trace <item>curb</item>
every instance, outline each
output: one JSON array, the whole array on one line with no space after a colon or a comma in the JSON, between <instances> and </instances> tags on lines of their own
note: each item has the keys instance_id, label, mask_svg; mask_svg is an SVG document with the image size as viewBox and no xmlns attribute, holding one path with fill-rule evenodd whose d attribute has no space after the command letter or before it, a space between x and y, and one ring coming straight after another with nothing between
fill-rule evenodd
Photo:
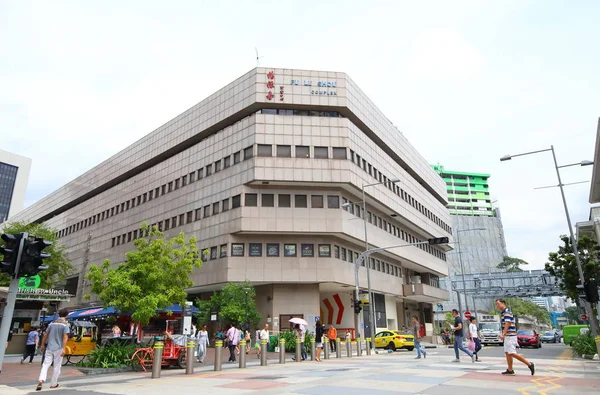
<instances>
[{"instance_id":1,"label":"curb","mask_svg":"<svg viewBox=\"0 0 600 395\"><path fill-rule=\"evenodd\" d=\"M581 357L582 359L598 361L600 359L598 354L593 354L595 355L589 354L585 354L581 355Z\"/></svg>"}]
</instances>

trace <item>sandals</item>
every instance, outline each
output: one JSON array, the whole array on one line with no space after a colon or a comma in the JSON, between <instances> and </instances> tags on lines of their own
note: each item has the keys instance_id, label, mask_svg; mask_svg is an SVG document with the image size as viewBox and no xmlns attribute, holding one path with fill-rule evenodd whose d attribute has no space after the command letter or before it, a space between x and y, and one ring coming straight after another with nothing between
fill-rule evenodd
<instances>
[{"instance_id":1,"label":"sandals","mask_svg":"<svg viewBox=\"0 0 600 395\"><path fill-rule=\"evenodd\" d=\"M42 389L42 383L41 382L39 383L38 384L36 388L36 391L41 391Z\"/></svg>"},{"instance_id":2,"label":"sandals","mask_svg":"<svg viewBox=\"0 0 600 395\"><path fill-rule=\"evenodd\" d=\"M54 385L56 386L50 386L51 389L54 389L59 387L59 384Z\"/></svg>"}]
</instances>

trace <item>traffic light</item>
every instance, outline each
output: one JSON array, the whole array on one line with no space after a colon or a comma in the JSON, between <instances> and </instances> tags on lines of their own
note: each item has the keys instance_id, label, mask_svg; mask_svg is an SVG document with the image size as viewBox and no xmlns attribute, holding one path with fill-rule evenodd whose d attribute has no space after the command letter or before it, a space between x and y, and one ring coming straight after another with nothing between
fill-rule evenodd
<instances>
[{"instance_id":1,"label":"traffic light","mask_svg":"<svg viewBox=\"0 0 600 395\"><path fill-rule=\"evenodd\" d=\"M41 238L36 238L32 241L27 239L23 248L23 251L19 268L19 277L28 277L37 275L41 271L48 269L48 266L45 266L43 260L49 258L51 255L43 250L53 244L52 243Z\"/></svg>"},{"instance_id":2,"label":"traffic light","mask_svg":"<svg viewBox=\"0 0 600 395\"><path fill-rule=\"evenodd\" d=\"M3 256L0 266L0 272L8 273L11 277L14 275L17 259L19 243L20 239L20 235L2 234L1 238L4 245L0 247L0 252Z\"/></svg>"},{"instance_id":3,"label":"traffic light","mask_svg":"<svg viewBox=\"0 0 600 395\"><path fill-rule=\"evenodd\" d=\"M449 238L447 237L440 237L436 238L429 238L428 241L429 245L435 245L444 244L448 244L449 242Z\"/></svg>"},{"instance_id":4,"label":"traffic light","mask_svg":"<svg viewBox=\"0 0 600 395\"><path fill-rule=\"evenodd\" d=\"M585 285L585 293L586 299L588 302L593 304L598 302L599 300L598 287L598 282L595 280L588 280L588 281Z\"/></svg>"},{"instance_id":5,"label":"traffic light","mask_svg":"<svg viewBox=\"0 0 600 395\"><path fill-rule=\"evenodd\" d=\"M359 314L361 312L362 308L361 304L359 300L355 299L353 302L354 310L355 314Z\"/></svg>"}]
</instances>

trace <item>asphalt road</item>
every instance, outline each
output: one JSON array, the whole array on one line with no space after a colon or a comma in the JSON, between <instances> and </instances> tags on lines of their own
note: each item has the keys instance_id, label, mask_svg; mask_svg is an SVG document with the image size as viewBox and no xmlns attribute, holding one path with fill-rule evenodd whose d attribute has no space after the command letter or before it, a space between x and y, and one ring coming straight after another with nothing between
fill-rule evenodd
<instances>
[{"instance_id":1,"label":"asphalt road","mask_svg":"<svg viewBox=\"0 0 600 395\"><path fill-rule=\"evenodd\" d=\"M561 359L572 359L573 356L570 347L561 343L543 343L541 349L529 348L518 349L519 354L523 354L526 358L535 360L538 359L550 359L554 360ZM479 353L480 359L484 359L486 356L493 357L504 357L503 346L485 346ZM454 355L454 349L442 349L438 348L437 350L441 354Z\"/></svg>"}]
</instances>

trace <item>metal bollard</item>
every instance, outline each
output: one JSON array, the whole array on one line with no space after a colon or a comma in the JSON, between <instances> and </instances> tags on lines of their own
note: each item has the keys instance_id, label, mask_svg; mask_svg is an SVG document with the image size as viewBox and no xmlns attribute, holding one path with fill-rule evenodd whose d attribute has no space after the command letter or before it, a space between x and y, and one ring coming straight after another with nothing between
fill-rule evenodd
<instances>
[{"instance_id":1,"label":"metal bollard","mask_svg":"<svg viewBox=\"0 0 600 395\"><path fill-rule=\"evenodd\" d=\"M367 356L371 355L371 338L369 337L367 337L365 346L366 348L366 352Z\"/></svg>"},{"instance_id":2,"label":"metal bollard","mask_svg":"<svg viewBox=\"0 0 600 395\"><path fill-rule=\"evenodd\" d=\"M222 369L222 359L223 341L218 339L215 343L215 352L214 367L214 371L221 371Z\"/></svg>"},{"instance_id":3,"label":"metal bollard","mask_svg":"<svg viewBox=\"0 0 600 395\"><path fill-rule=\"evenodd\" d=\"M267 340L265 339L261 339L260 343L261 353L261 359L260 357L261 366L266 366L267 364Z\"/></svg>"},{"instance_id":4,"label":"metal bollard","mask_svg":"<svg viewBox=\"0 0 600 395\"><path fill-rule=\"evenodd\" d=\"M279 363L281 364L285 364L285 339L283 338L282 337L279 341Z\"/></svg>"},{"instance_id":5,"label":"metal bollard","mask_svg":"<svg viewBox=\"0 0 600 395\"><path fill-rule=\"evenodd\" d=\"M193 340L189 340L187 344L186 357L186 374L193 374L194 372L194 355L195 343Z\"/></svg>"},{"instance_id":6,"label":"metal bollard","mask_svg":"<svg viewBox=\"0 0 600 395\"><path fill-rule=\"evenodd\" d=\"M311 340L311 361L315 361L316 357L316 345L315 340L313 337Z\"/></svg>"},{"instance_id":7,"label":"metal bollard","mask_svg":"<svg viewBox=\"0 0 600 395\"><path fill-rule=\"evenodd\" d=\"M336 341L336 358L340 359L342 355L341 352L341 344L340 338L337 338Z\"/></svg>"},{"instance_id":8,"label":"metal bollard","mask_svg":"<svg viewBox=\"0 0 600 395\"><path fill-rule=\"evenodd\" d=\"M301 346L302 348L301 340L300 338L296 338L296 345L295 356L295 360L296 362L300 362L301 360Z\"/></svg>"},{"instance_id":9,"label":"metal bollard","mask_svg":"<svg viewBox=\"0 0 600 395\"><path fill-rule=\"evenodd\" d=\"M160 378L161 374L161 370L163 350L164 344L161 340L154 343L154 353L152 367L152 373L151 378Z\"/></svg>"},{"instance_id":10,"label":"metal bollard","mask_svg":"<svg viewBox=\"0 0 600 395\"><path fill-rule=\"evenodd\" d=\"M346 352L348 358L352 357L352 344L351 340L347 340L346 343Z\"/></svg>"},{"instance_id":11,"label":"metal bollard","mask_svg":"<svg viewBox=\"0 0 600 395\"><path fill-rule=\"evenodd\" d=\"M239 343L240 352L239 357L239 368L246 368L246 341L244 340L240 340Z\"/></svg>"},{"instance_id":12,"label":"metal bollard","mask_svg":"<svg viewBox=\"0 0 600 395\"><path fill-rule=\"evenodd\" d=\"M362 356L362 345L361 338L358 338L357 341L357 356Z\"/></svg>"},{"instance_id":13,"label":"metal bollard","mask_svg":"<svg viewBox=\"0 0 600 395\"><path fill-rule=\"evenodd\" d=\"M329 359L329 340L326 336L323 340L324 340L323 344L324 348L324 359Z\"/></svg>"}]
</instances>

